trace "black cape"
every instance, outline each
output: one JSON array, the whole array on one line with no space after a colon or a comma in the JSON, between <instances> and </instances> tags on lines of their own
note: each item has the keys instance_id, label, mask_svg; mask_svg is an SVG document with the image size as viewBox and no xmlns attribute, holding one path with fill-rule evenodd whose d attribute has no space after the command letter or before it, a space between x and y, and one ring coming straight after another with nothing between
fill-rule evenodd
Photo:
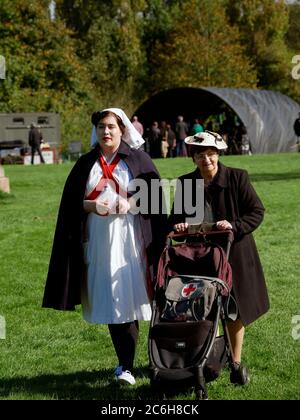
<instances>
[{"instance_id":1,"label":"black cape","mask_svg":"<svg viewBox=\"0 0 300 420\"><path fill-rule=\"evenodd\" d=\"M87 215L84 211L83 204L87 180L91 169L99 156L100 150L98 144L94 149L79 158L70 173L65 184L60 205L46 284L42 306L62 310L74 310L76 305L81 303L80 298L81 284L85 270L83 255L83 241ZM130 148L126 143L121 142L118 153L122 160L126 163L135 179L143 179L149 187L149 210L143 214L139 214L143 236L146 247L147 257L151 283L148 287L154 286L154 279L159 258L164 246L167 222L167 216L163 213L161 205L157 214L150 214L151 202L151 180L159 180L159 174L148 154L143 151Z\"/></svg>"}]
</instances>

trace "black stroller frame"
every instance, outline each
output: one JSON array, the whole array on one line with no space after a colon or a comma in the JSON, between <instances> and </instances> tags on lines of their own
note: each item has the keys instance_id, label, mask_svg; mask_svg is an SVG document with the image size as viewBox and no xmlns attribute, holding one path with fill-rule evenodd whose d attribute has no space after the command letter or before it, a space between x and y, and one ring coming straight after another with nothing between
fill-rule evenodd
<instances>
[{"instance_id":1,"label":"black stroller frame","mask_svg":"<svg viewBox=\"0 0 300 420\"><path fill-rule=\"evenodd\" d=\"M177 272L177 276L191 277L208 281L217 285L219 289L214 300L212 313L213 320L206 319L192 322L166 322L161 319L163 304L164 304L166 287L156 289L152 310L152 317L149 332L148 349L150 364L150 382L152 389L164 395L170 389L175 390L193 386L195 391L196 399L208 399L206 383L215 379L219 376L219 372L227 362L233 367L232 348L226 323L227 319L236 320L237 310L231 317L229 306L236 303L229 292L226 298L220 291L220 286L228 290L228 286L219 278L198 274L188 276ZM197 241L207 243L213 246L221 239L222 247L228 260L231 244L233 240L233 231L211 231L209 232L199 232L195 234L180 234L170 233L167 238L165 251L173 246L172 241L193 238L193 244L197 244ZM188 353L193 362L185 366L185 360L180 360ZM223 330L223 335L217 337L220 320ZM170 342L173 347L170 353L164 353L164 348L170 348ZM165 362L171 353L170 367ZM208 368L217 364L218 368L216 370ZM212 238L217 239L216 243L212 243Z\"/></svg>"}]
</instances>

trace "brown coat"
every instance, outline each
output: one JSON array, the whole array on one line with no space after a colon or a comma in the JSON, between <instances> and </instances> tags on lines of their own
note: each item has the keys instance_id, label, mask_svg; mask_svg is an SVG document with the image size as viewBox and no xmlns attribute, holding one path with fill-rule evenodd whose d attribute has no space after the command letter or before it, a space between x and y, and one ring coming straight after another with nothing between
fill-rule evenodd
<instances>
[{"instance_id":1,"label":"brown coat","mask_svg":"<svg viewBox=\"0 0 300 420\"><path fill-rule=\"evenodd\" d=\"M254 239L252 233L262 222L264 213L264 208L260 200L250 182L247 172L243 170L227 167L220 163L218 172L213 181L211 194L212 196L212 209L216 221L227 219L233 226L234 240L231 249L229 260L231 264L233 277L233 289L237 302L242 323L246 326L268 311L269 307L269 301L263 271ZM173 210L168 222L170 226L180 222L184 222L186 215L174 215ZM181 176L179 180L202 178L198 167L194 172Z\"/></svg>"},{"instance_id":2,"label":"brown coat","mask_svg":"<svg viewBox=\"0 0 300 420\"><path fill-rule=\"evenodd\" d=\"M80 292L82 276L84 275L83 248L84 229L87 216L83 209L83 203L86 185L90 171L99 155L99 145L96 148L81 157L76 163L71 171L65 184L60 206L45 289L43 303L43 307L47 307L62 310L73 310L76 304L80 304ZM167 221L166 216L162 214L145 214L139 216L147 254L148 267L154 283L154 275L160 254L164 246ZM148 154L142 151L132 149L125 143L121 142L118 152L121 158L128 166L134 178L144 179L149 185L152 179L159 179L159 174Z\"/></svg>"}]
</instances>

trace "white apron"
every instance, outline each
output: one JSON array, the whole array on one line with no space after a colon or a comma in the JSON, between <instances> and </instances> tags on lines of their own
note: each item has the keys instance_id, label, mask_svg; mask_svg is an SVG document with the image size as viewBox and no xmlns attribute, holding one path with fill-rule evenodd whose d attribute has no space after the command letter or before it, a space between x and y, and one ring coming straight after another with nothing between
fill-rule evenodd
<instances>
[{"instance_id":1,"label":"white apron","mask_svg":"<svg viewBox=\"0 0 300 420\"><path fill-rule=\"evenodd\" d=\"M124 215L114 214L106 216L100 216L90 212L87 218L87 241L84 245L84 252L87 269L87 276L82 288L81 300L84 319L90 323L109 324L131 322L135 320L151 320L151 308L147 294L146 287L147 259L138 216L130 213ZM126 190L132 176L125 162L120 160L113 172L114 177L122 188ZM98 160L92 168L87 182L86 195L95 188L103 174L101 167ZM109 186L99 195L98 200L109 197L113 201L116 194Z\"/></svg>"}]
</instances>

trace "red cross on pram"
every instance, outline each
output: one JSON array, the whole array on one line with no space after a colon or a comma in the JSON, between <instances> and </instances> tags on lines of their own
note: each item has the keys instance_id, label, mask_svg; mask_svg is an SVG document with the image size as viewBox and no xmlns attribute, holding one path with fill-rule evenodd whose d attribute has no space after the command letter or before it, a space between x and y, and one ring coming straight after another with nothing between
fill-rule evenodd
<instances>
[{"instance_id":1,"label":"red cross on pram","mask_svg":"<svg viewBox=\"0 0 300 420\"><path fill-rule=\"evenodd\" d=\"M191 283L187 286L183 287L183 288L181 293L183 297L187 297L192 294L197 290L197 286L195 284Z\"/></svg>"}]
</instances>

